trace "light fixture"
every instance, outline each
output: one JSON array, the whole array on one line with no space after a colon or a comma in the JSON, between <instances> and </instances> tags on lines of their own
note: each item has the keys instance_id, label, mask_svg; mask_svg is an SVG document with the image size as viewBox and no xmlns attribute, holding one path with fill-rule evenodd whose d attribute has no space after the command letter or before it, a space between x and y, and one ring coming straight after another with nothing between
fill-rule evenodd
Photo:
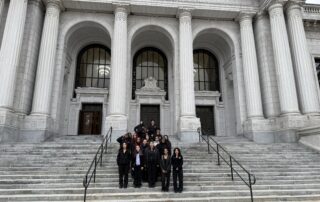
<instances>
[{"instance_id":1,"label":"light fixture","mask_svg":"<svg viewBox=\"0 0 320 202\"><path fill-rule=\"evenodd\" d=\"M98 67L98 71L101 76L107 76L111 73L110 72L111 69L109 65L99 65Z\"/></svg>"}]
</instances>

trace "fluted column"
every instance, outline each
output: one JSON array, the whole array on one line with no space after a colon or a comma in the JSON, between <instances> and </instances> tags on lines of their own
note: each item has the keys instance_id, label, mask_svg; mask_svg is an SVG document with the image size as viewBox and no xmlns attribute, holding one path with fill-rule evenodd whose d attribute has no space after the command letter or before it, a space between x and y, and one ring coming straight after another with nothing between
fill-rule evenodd
<instances>
[{"instance_id":1,"label":"fluted column","mask_svg":"<svg viewBox=\"0 0 320 202\"><path fill-rule=\"evenodd\" d=\"M279 94L281 114L284 115L295 113L299 113L299 109L298 104L296 88L294 77L293 67L291 57L290 49L285 21L283 11L283 4L276 1L268 8L270 17L271 30L273 47L275 64Z\"/></svg>"},{"instance_id":2,"label":"fluted column","mask_svg":"<svg viewBox=\"0 0 320 202\"><path fill-rule=\"evenodd\" d=\"M50 115L50 108L52 89L54 76L54 72L56 51L57 42L59 27L59 19L60 13L62 6L60 0L47 0L46 12L41 41L39 56L36 79L33 102L32 109L32 114L37 114Z\"/></svg>"},{"instance_id":3,"label":"fluted column","mask_svg":"<svg viewBox=\"0 0 320 202\"><path fill-rule=\"evenodd\" d=\"M259 79L259 75L258 68L256 51L254 37L252 22L252 15L248 14L241 14L240 19L241 42L242 50L243 69L244 73L245 91L246 95L247 109L247 115L249 119L256 118L263 118L263 111L261 97L261 93Z\"/></svg>"},{"instance_id":4,"label":"fluted column","mask_svg":"<svg viewBox=\"0 0 320 202\"><path fill-rule=\"evenodd\" d=\"M11 109L13 107L13 103L17 70L18 64L19 66L19 61L22 43L24 28L26 18L27 4L27 0L11 0L10 3L5 26L2 42L0 53L0 108L7 108Z\"/></svg>"},{"instance_id":5,"label":"fluted column","mask_svg":"<svg viewBox=\"0 0 320 202\"><path fill-rule=\"evenodd\" d=\"M294 63L294 67L298 92L301 108L302 113L307 114L316 114L320 112L320 105L317 94L317 84L314 78L314 68L311 59L308 47L302 18L301 7L298 3L291 1L288 6L286 11L287 15L288 28L290 40L292 51L292 55Z\"/></svg>"},{"instance_id":6,"label":"fluted column","mask_svg":"<svg viewBox=\"0 0 320 202\"><path fill-rule=\"evenodd\" d=\"M127 94L126 96L127 80L126 76L127 68L127 29L128 7L125 5L116 5L115 11L113 37L112 36L111 59L111 68L109 105L108 109L109 113L107 118L106 116L106 131L109 127L113 127L113 132L112 141L116 141L117 137L123 135L128 129L128 121L126 113L126 102Z\"/></svg>"},{"instance_id":7,"label":"fluted column","mask_svg":"<svg viewBox=\"0 0 320 202\"><path fill-rule=\"evenodd\" d=\"M179 60L180 66L179 70L180 74L180 118L179 122L180 136L181 140L185 142L194 142L198 141L196 132L200 125L200 119L196 118L195 111L195 104L194 81L193 44L192 29L192 18L190 10L181 10L179 17Z\"/></svg>"},{"instance_id":8,"label":"fluted column","mask_svg":"<svg viewBox=\"0 0 320 202\"><path fill-rule=\"evenodd\" d=\"M259 76L261 83L261 87L262 101L264 114L266 118L270 118L279 116L280 112L279 93L278 95L277 82L275 68L273 52L271 34L270 21L267 13L263 11L258 13L256 17L254 25L255 25L255 38L259 71Z\"/></svg>"},{"instance_id":9,"label":"fluted column","mask_svg":"<svg viewBox=\"0 0 320 202\"><path fill-rule=\"evenodd\" d=\"M194 70L193 61L193 44L191 20L191 13L188 11L181 12L179 17L180 21L180 28L179 32L180 40L179 44L180 56L180 94L181 116L195 116L195 104L194 81L194 75L193 68Z\"/></svg>"},{"instance_id":10,"label":"fluted column","mask_svg":"<svg viewBox=\"0 0 320 202\"><path fill-rule=\"evenodd\" d=\"M127 79L124 78L126 74L127 68L127 18L128 12L125 7L118 6L115 10L114 31L112 41L112 52L111 50L112 58L111 67L110 96L109 111L110 115L125 115L126 99L126 89Z\"/></svg>"}]
</instances>

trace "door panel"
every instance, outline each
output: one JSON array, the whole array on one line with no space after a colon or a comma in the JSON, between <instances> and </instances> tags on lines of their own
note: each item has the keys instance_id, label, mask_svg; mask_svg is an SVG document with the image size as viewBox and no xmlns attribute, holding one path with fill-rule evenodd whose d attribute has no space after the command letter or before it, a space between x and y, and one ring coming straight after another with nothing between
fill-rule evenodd
<instances>
[{"instance_id":1,"label":"door panel","mask_svg":"<svg viewBox=\"0 0 320 202\"><path fill-rule=\"evenodd\" d=\"M201 128L206 132L210 134L208 135L215 135L215 131L214 116L214 107L212 106L197 106L196 109L196 115L199 119L200 117L201 124Z\"/></svg>"},{"instance_id":2,"label":"door panel","mask_svg":"<svg viewBox=\"0 0 320 202\"><path fill-rule=\"evenodd\" d=\"M84 104L82 108L83 110L80 111L79 128L79 134L87 134L85 135L92 134L101 134L102 116L102 105L100 104Z\"/></svg>"},{"instance_id":3,"label":"door panel","mask_svg":"<svg viewBox=\"0 0 320 202\"><path fill-rule=\"evenodd\" d=\"M160 127L160 106L158 105L141 105L140 118L144 122L145 126L149 127L147 126L149 125L151 120L155 120L155 124L159 127Z\"/></svg>"}]
</instances>

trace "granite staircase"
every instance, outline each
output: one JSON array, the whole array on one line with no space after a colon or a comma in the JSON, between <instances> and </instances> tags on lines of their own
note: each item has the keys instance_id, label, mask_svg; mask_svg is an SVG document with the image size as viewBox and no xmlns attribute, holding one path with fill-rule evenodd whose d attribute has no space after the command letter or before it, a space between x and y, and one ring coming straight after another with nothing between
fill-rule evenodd
<instances>
[{"instance_id":1,"label":"granite staircase","mask_svg":"<svg viewBox=\"0 0 320 202\"><path fill-rule=\"evenodd\" d=\"M0 201L83 201L83 193L84 189L82 183L84 176L102 138L91 136L67 136L57 138L48 142L37 144L18 143L14 144L0 144ZM210 201L250 201L250 193L248 187L237 177L232 181L230 177L230 169L224 162L218 167L215 153L208 155L206 143L186 144L173 139L173 146L181 147L185 159L184 170L184 193L175 194L170 186L170 192L166 193L161 192L160 182L155 188L148 188L145 182L140 190L132 187L132 179L129 179L129 189L118 189L118 182L117 167L115 162L116 154L119 145L115 143L110 146L108 154L104 156L103 166L98 168L96 183L92 183L88 190L87 201ZM320 201L320 154L299 144L281 144L259 145L241 137L215 139L220 142L249 170L256 176L257 182L253 187L254 201ZM240 174L244 173L239 170Z\"/></svg>"}]
</instances>

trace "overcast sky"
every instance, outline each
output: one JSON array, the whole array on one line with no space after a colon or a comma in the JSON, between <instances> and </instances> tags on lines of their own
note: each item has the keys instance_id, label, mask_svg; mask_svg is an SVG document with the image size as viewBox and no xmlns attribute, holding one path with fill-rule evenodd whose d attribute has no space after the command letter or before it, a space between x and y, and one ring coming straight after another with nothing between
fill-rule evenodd
<instances>
[{"instance_id":1,"label":"overcast sky","mask_svg":"<svg viewBox=\"0 0 320 202\"><path fill-rule=\"evenodd\" d=\"M320 4L320 0L306 0L307 3L318 4Z\"/></svg>"}]
</instances>

